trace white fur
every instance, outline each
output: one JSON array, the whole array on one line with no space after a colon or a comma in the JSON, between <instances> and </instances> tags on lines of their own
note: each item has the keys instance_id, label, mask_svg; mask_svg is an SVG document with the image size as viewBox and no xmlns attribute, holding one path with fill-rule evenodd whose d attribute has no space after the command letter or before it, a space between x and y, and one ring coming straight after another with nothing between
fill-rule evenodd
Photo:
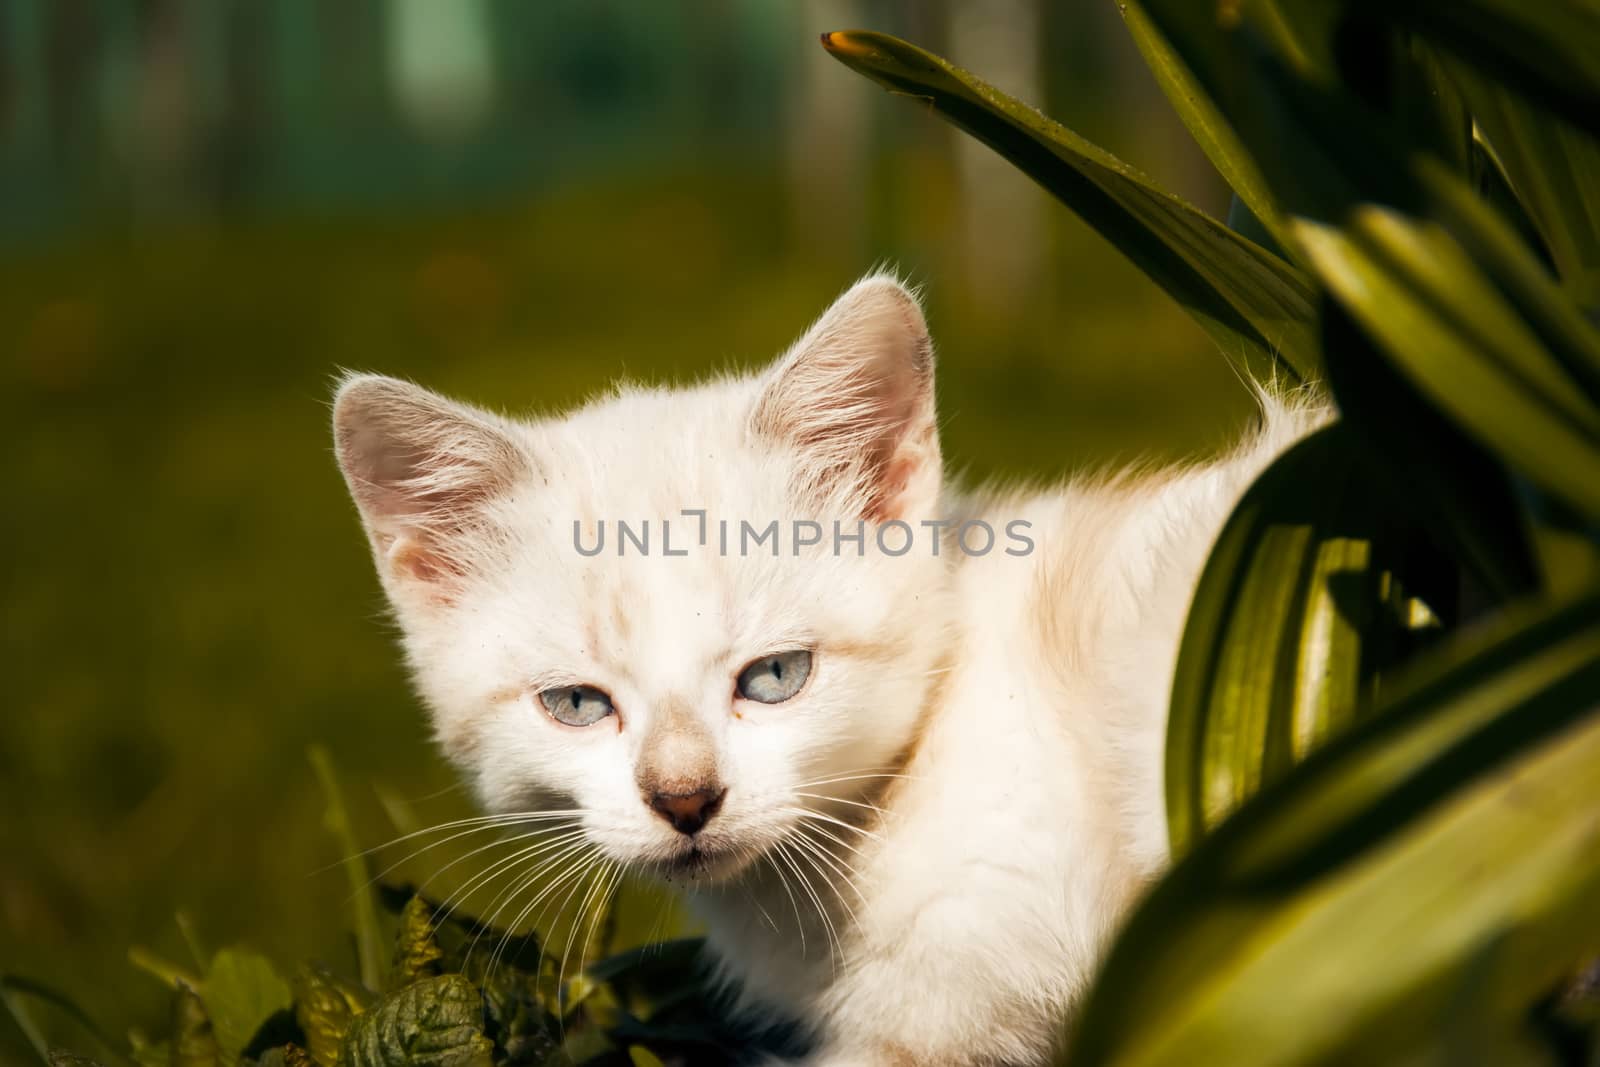
<instances>
[{"instance_id":1,"label":"white fur","mask_svg":"<svg viewBox=\"0 0 1600 1067\"><path fill-rule=\"evenodd\" d=\"M649 870L683 855L690 844L646 804L641 767L664 760L727 789L724 805L697 837L711 859L678 882L706 921L719 969L749 1011L798 1019L815 1031L821 1065L1034 1063L1048 1054L1119 918L1166 857L1160 750L1178 637L1195 581L1214 536L1244 487L1280 451L1324 416L1315 405L1263 397L1263 427L1222 459L1185 468L1076 481L1050 492L959 494L943 486L933 412L931 351L916 301L893 279L875 275L858 284L771 370L678 390L627 388L563 418L517 423L465 409L388 378L348 378L335 408L339 450L440 740L495 812L571 807L584 832L579 857ZM996 532L1025 519L1033 553L965 556L947 531L937 557L923 528L911 553L891 558L869 539L863 556L832 553L831 522L876 519L984 518ZM814 649L813 675L796 698L774 706L736 699L732 680L752 658L796 646ZM825 544L777 557L718 553L716 521L818 520ZM581 730L554 722L537 699L541 689L581 683L606 690L618 714ZM573 548L573 519L592 545L595 520L651 520L652 555L617 557L614 527L602 555L586 559ZM683 508L704 508L713 527L703 548ZM662 518L686 557L659 554Z\"/></svg>"}]
</instances>

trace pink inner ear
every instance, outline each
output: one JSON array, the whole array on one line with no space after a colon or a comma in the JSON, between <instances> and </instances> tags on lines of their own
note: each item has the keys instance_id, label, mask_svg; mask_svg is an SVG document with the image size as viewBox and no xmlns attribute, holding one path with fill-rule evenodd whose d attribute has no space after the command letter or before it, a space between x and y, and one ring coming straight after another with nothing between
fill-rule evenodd
<instances>
[{"instance_id":1,"label":"pink inner ear","mask_svg":"<svg viewBox=\"0 0 1600 1067\"><path fill-rule=\"evenodd\" d=\"M809 454L804 488L839 487L848 480L857 498L860 515L876 522L895 517L907 507L906 492L925 488L928 464L937 467L939 455L934 417L932 349L921 314L913 298L894 281L873 277L844 294L780 364L757 406L753 423L758 432L790 442Z\"/></svg>"},{"instance_id":2,"label":"pink inner ear","mask_svg":"<svg viewBox=\"0 0 1600 1067\"><path fill-rule=\"evenodd\" d=\"M387 553L389 564L394 573L427 583L437 583L449 578L459 578L463 572L442 553L431 549L421 542L408 540L404 543L399 543Z\"/></svg>"},{"instance_id":3,"label":"pink inner ear","mask_svg":"<svg viewBox=\"0 0 1600 1067\"><path fill-rule=\"evenodd\" d=\"M342 390L335 406L335 439L340 462L381 561L395 575L436 583L466 572L462 539L485 521L484 503L507 488L527 466L527 456L495 419L406 383L380 378L355 379Z\"/></svg>"},{"instance_id":4,"label":"pink inner ear","mask_svg":"<svg viewBox=\"0 0 1600 1067\"><path fill-rule=\"evenodd\" d=\"M869 502L866 518L879 523L902 516L901 500L918 465L917 457L898 454L884 465L878 488Z\"/></svg>"}]
</instances>

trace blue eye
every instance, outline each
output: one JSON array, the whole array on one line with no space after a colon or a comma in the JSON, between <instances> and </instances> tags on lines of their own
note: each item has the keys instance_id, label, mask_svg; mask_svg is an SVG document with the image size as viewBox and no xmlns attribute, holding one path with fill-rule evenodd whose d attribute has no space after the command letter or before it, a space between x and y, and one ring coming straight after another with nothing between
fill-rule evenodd
<instances>
[{"instance_id":1,"label":"blue eye","mask_svg":"<svg viewBox=\"0 0 1600 1067\"><path fill-rule=\"evenodd\" d=\"M591 726L612 714L614 709L609 697L602 691L592 687L579 685L549 689L538 694L552 718L566 725L577 727Z\"/></svg>"},{"instance_id":2,"label":"blue eye","mask_svg":"<svg viewBox=\"0 0 1600 1067\"><path fill-rule=\"evenodd\" d=\"M771 704L787 701L797 694L805 684L811 670L812 656L808 650L794 650L761 657L745 667L738 677L737 690L739 696L754 701Z\"/></svg>"}]
</instances>

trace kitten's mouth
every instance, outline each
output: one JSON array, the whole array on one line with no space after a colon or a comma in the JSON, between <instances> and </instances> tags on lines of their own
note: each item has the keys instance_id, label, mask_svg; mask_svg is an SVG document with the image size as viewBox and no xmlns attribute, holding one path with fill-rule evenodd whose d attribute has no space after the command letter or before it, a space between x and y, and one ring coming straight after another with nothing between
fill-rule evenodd
<instances>
[{"instance_id":1,"label":"kitten's mouth","mask_svg":"<svg viewBox=\"0 0 1600 1067\"><path fill-rule=\"evenodd\" d=\"M715 881L735 873L743 864L737 853L729 849L717 848L697 840L691 840L681 852L660 864L662 876L667 880L686 879L697 881Z\"/></svg>"}]
</instances>

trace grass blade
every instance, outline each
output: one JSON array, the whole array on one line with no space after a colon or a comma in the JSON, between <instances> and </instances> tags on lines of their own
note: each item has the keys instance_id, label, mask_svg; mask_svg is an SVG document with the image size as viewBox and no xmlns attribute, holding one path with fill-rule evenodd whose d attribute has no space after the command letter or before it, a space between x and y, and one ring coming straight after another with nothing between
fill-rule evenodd
<instances>
[{"instance_id":1,"label":"grass blade","mask_svg":"<svg viewBox=\"0 0 1600 1067\"><path fill-rule=\"evenodd\" d=\"M361 982L368 990L380 989L385 961L385 947L378 919L377 903L365 857L353 829L328 751L323 746L312 746L309 757L324 795L326 804L325 825L333 835L343 854L342 866L349 884L354 914L357 953Z\"/></svg>"},{"instance_id":2,"label":"grass blade","mask_svg":"<svg viewBox=\"0 0 1600 1067\"><path fill-rule=\"evenodd\" d=\"M50 1006L72 1021L99 1046L99 1050L121 1062L127 1062L128 1058L107 1037L81 1007L65 995L50 987L32 980L13 975L0 976L0 1001L44 1063L51 1063L49 1041L23 1002L23 998L30 998Z\"/></svg>"}]
</instances>

